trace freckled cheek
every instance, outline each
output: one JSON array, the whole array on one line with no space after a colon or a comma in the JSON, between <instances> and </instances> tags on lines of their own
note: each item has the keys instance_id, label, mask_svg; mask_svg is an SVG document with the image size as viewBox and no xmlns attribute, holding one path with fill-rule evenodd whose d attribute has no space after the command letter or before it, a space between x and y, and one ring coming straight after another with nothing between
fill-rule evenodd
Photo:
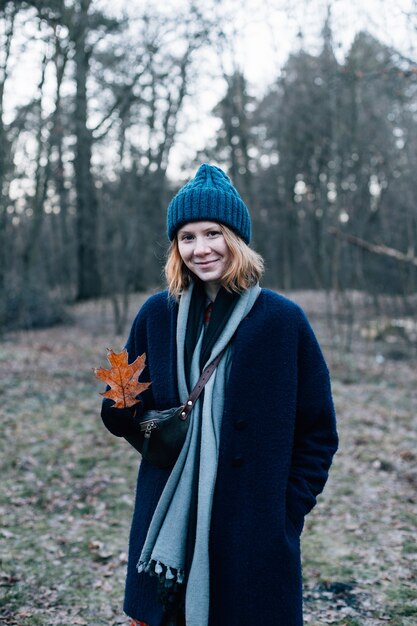
<instances>
[{"instance_id":1,"label":"freckled cheek","mask_svg":"<svg viewBox=\"0 0 417 626\"><path fill-rule=\"evenodd\" d=\"M188 263L190 258L190 254L186 251L188 250L180 245L179 244L178 249L179 253L184 263Z\"/></svg>"}]
</instances>

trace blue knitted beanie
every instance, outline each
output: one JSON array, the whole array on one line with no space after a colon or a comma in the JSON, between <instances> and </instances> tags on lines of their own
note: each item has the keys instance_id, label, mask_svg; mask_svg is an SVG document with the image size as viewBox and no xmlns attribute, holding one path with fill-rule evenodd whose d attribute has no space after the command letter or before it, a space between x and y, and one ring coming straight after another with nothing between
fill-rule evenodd
<instances>
[{"instance_id":1,"label":"blue knitted beanie","mask_svg":"<svg viewBox=\"0 0 417 626\"><path fill-rule=\"evenodd\" d=\"M169 240L173 240L178 230L185 224L192 221L212 221L219 222L228 226L236 232L248 244L251 237L251 223L249 211L228 177L220 168L204 163L199 168L194 178L181 188L171 201L167 211L167 231Z\"/></svg>"}]
</instances>

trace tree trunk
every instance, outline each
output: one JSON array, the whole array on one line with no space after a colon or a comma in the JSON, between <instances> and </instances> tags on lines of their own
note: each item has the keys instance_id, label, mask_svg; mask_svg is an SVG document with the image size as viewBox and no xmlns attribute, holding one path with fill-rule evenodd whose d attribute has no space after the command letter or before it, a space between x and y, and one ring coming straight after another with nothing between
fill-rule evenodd
<instances>
[{"instance_id":1,"label":"tree trunk","mask_svg":"<svg viewBox=\"0 0 417 626\"><path fill-rule=\"evenodd\" d=\"M77 204L77 259L78 265L77 288L77 299L82 300L98 296L100 292L100 285L97 252L97 234L98 202L91 170L92 140L91 132L87 127L87 93L86 86L89 67L89 55L86 43L88 20L87 12L90 4L90 0L80 0L78 16L78 27L75 32L75 37L76 97L75 122L76 132L76 151L74 163Z\"/></svg>"},{"instance_id":2,"label":"tree trunk","mask_svg":"<svg viewBox=\"0 0 417 626\"><path fill-rule=\"evenodd\" d=\"M0 295L5 287L5 282L7 263L7 237L6 233L7 227L7 211L8 194L6 191L6 173L10 166L9 156L9 147L4 126L3 117L3 107L4 89L5 83L8 77L8 64L12 39L14 28L14 20L18 9L12 6L7 17L3 17L7 21L6 28L5 43L3 51L3 62L0 68L1 72L0 77ZM0 306L0 322L2 318L1 304ZM4 298L0 296L0 300L4 303Z\"/></svg>"},{"instance_id":3,"label":"tree trunk","mask_svg":"<svg viewBox=\"0 0 417 626\"><path fill-rule=\"evenodd\" d=\"M41 252L39 244L44 218L44 206L47 194L50 170L50 150L51 152L50 137L46 143L42 137L45 122L43 117L42 104L42 99L48 62L46 54L42 60L41 71L41 77L38 86L38 99L33 102L33 107L38 117L37 124L38 124L36 137L37 147L37 151L35 177L35 193L32 206L33 214L28 231L28 236L22 254L23 277L28 284L37 279L38 263ZM46 165L41 165L44 158Z\"/></svg>"}]
</instances>

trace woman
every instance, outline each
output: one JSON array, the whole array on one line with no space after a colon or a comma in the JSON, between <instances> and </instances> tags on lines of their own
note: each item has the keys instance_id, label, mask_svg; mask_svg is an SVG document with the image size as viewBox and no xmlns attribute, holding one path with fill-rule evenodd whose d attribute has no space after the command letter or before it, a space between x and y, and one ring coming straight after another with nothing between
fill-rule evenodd
<instances>
[{"instance_id":1,"label":"woman","mask_svg":"<svg viewBox=\"0 0 417 626\"><path fill-rule=\"evenodd\" d=\"M328 371L316 338L302 310L295 303L258 285L263 266L261 257L248 247L251 234L250 212L227 176L218 168L204 163L192 180L180 190L168 206L167 223L171 243L166 268L168 291L156 294L143 305L134 321L127 345L130 361L146 351L147 367L140 379L153 381L135 409L113 409L109 400L103 402L102 416L107 429L135 444L139 421L147 410L172 408L185 401L204 367L226 348L222 358L192 412L186 441L174 469L160 469L143 460L140 465L134 514L131 528L124 611L136 622L152 626L174 624L192 626L300 626L302 622L302 580L300 558L300 538L305 516L313 507L324 486L338 442Z\"/></svg>"}]
</instances>

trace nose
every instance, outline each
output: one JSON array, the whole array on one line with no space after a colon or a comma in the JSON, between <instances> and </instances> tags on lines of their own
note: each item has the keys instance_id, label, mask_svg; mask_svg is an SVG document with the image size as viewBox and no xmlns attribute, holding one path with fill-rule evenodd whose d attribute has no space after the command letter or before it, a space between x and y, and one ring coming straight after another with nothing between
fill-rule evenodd
<instances>
[{"instance_id":1,"label":"nose","mask_svg":"<svg viewBox=\"0 0 417 626\"><path fill-rule=\"evenodd\" d=\"M207 242L204 238L201 238L197 237L196 240L194 250L194 255L199 256L203 256L209 253L210 253L211 249Z\"/></svg>"}]
</instances>

